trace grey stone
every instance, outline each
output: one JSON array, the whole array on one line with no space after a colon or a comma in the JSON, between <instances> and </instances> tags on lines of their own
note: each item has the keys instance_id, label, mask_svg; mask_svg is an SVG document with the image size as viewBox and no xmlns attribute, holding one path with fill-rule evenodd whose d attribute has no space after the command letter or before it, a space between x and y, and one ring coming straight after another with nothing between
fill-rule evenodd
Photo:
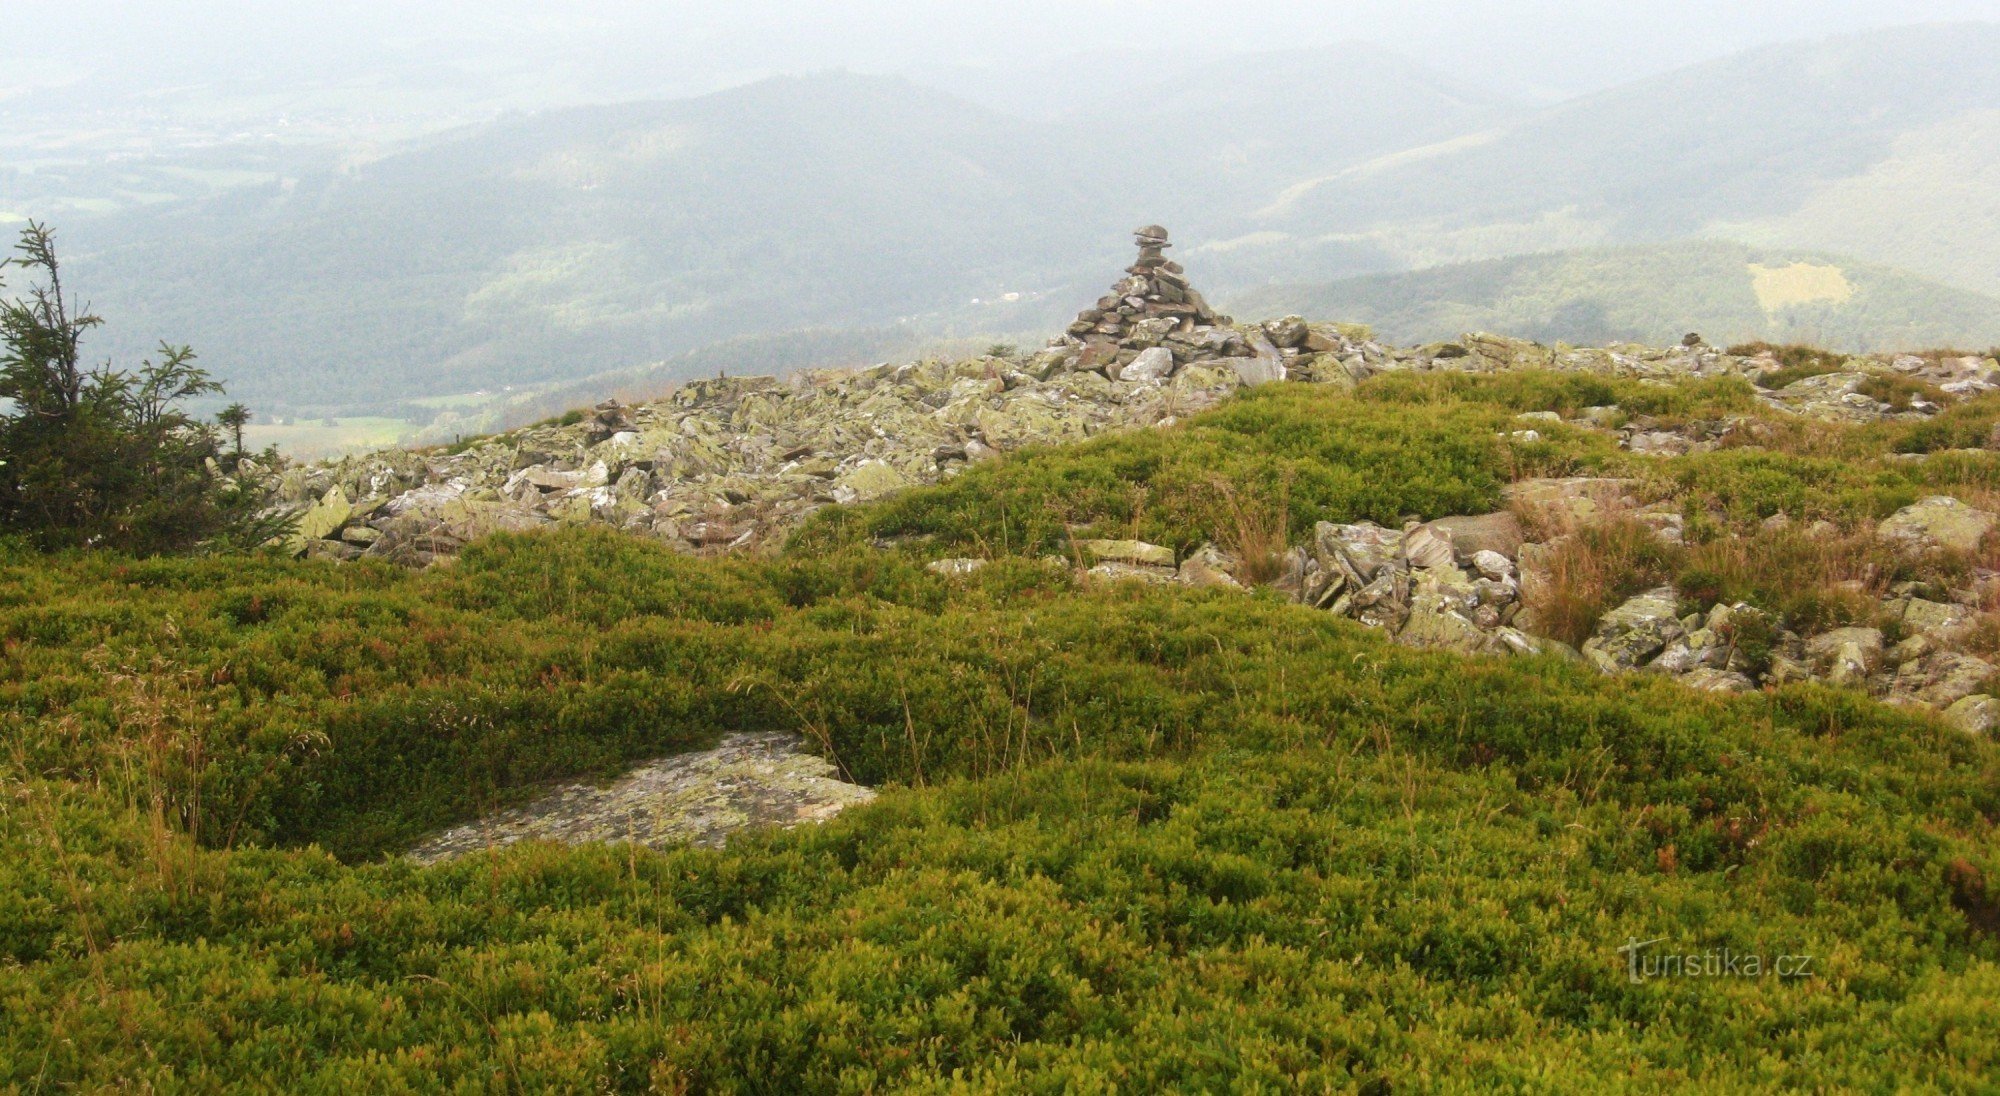
<instances>
[{"instance_id":1,"label":"grey stone","mask_svg":"<svg viewBox=\"0 0 2000 1096\"><path fill-rule=\"evenodd\" d=\"M1121 370L1120 379L1127 382L1156 383L1163 381L1172 374L1175 364L1172 352L1162 347L1152 347L1141 352L1135 360Z\"/></svg>"},{"instance_id":2,"label":"grey stone","mask_svg":"<svg viewBox=\"0 0 2000 1096\"><path fill-rule=\"evenodd\" d=\"M1172 549L1162 546L1134 540L1078 540L1075 545L1087 560L1100 563L1108 562L1155 568L1173 568L1176 562Z\"/></svg>"},{"instance_id":3,"label":"grey stone","mask_svg":"<svg viewBox=\"0 0 2000 1096\"><path fill-rule=\"evenodd\" d=\"M782 732L732 734L714 748L651 761L609 785L567 784L524 806L443 832L419 842L407 855L425 865L526 839L566 843L629 842L662 849L686 844L718 846L740 830L818 823L874 798L873 790L847 782L832 764L806 750L799 736Z\"/></svg>"},{"instance_id":4,"label":"grey stone","mask_svg":"<svg viewBox=\"0 0 2000 1096\"><path fill-rule=\"evenodd\" d=\"M1944 711L1943 719L1968 733L1991 736L2000 724L2000 699L1984 694L1972 694L1959 699Z\"/></svg>"},{"instance_id":5,"label":"grey stone","mask_svg":"<svg viewBox=\"0 0 2000 1096\"><path fill-rule=\"evenodd\" d=\"M1950 496L1933 496L1901 509L1878 525L1878 535L1911 549L1940 548L1967 551L1973 550L1996 523L1994 513L1970 506Z\"/></svg>"},{"instance_id":6,"label":"grey stone","mask_svg":"<svg viewBox=\"0 0 2000 1096\"><path fill-rule=\"evenodd\" d=\"M1659 654L1669 643L1683 635L1685 631L1678 616L1678 594L1670 587L1661 587L1634 597L1601 618L1595 633L1583 646L1583 655L1594 665L1607 673L1635 669Z\"/></svg>"}]
</instances>

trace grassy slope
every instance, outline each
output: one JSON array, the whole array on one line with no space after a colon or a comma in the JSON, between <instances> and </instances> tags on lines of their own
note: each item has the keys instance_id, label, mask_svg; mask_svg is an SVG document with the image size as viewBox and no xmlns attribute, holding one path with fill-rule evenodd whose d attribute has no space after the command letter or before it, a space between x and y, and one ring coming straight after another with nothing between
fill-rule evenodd
<instances>
[{"instance_id":1,"label":"grassy slope","mask_svg":"<svg viewBox=\"0 0 2000 1096\"><path fill-rule=\"evenodd\" d=\"M1421 417L1470 427L1514 410L1640 400L1646 391L1585 378L1390 380L1351 400L1304 387L1257 394L1182 428L1014 458L888 504L830 517L779 560L694 561L602 531L494 540L429 574L275 562L9 558L0 601L0 719L13 752L0 760L0 1084L215 1088L255 1081L303 1091L394 1087L841 1090L963 1079L981 1089L1492 1086L1589 1091L1679 1083L1967 1087L1989 1077L2000 1052L2000 881L2000 747L1832 690L1721 698L1642 678L1609 680L1557 660L1473 661L1406 651L1343 621L1258 596L1127 587L1085 590L1027 560L1004 560L957 584L865 544L871 529L932 534L932 550L996 540L1009 510L980 500L1086 487L1069 518L1137 528L1208 497L1193 463L1240 475L1253 505L1307 519L1464 508L1519 471L1629 460L1562 429L1535 453L1417 431L1402 462L1381 461L1394 434ZM893 785L882 800L820 829L745 837L725 851L521 848L430 871L376 857L423 828L520 795L535 781L693 745L732 728L771 725L815 734L858 779ZM1747 511L1793 490L1868 514L1922 487L1992 478L1993 464L1929 460L1882 470L1825 457L1719 454L1705 484ZM1616 946L1635 936L1682 949L1814 955L1814 977L1628 980ZM1844 434L1855 449L1940 448L1993 416L1936 430ZM1707 414L1742 397L1717 387L1656 397L1660 414ZM1114 472L1146 489L1136 501L1107 491ZM1260 459L1291 470L1260 482Z\"/></svg>"},{"instance_id":2,"label":"grassy slope","mask_svg":"<svg viewBox=\"0 0 2000 1096\"><path fill-rule=\"evenodd\" d=\"M1467 331L1507 331L1586 346L1631 340L1655 345L1676 342L1685 331L1699 331L1717 343L1759 340L1802 341L1868 351L1943 345L1987 346L2000 341L2000 301L1879 266L1805 253L1779 253L1721 242L1689 242L1533 255L1308 285L1276 286L1246 294L1229 305L1243 315L1337 315L1373 325L1387 340L1409 343L1452 340ZM1846 300L1823 300L1766 310L1755 291L1750 264L1783 267L1796 262L1838 268L1853 290Z\"/></svg>"}]
</instances>

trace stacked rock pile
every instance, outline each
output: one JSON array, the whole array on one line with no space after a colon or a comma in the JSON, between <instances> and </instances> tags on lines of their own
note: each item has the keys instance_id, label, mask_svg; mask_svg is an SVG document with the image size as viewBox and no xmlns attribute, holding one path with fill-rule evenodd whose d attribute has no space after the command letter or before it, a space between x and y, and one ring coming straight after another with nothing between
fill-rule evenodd
<instances>
[{"instance_id":1,"label":"stacked rock pile","mask_svg":"<svg viewBox=\"0 0 2000 1096\"><path fill-rule=\"evenodd\" d=\"M1156 381L1165 379L1181 366L1198 361L1229 360L1246 384L1284 378L1283 356L1267 340L1235 330L1229 317L1216 314L1187 278L1184 268L1164 255L1171 245L1167 229L1151 224L1134 231L1140 254L1121 280L1092 307L1084 309L1062 335L1050 342L1049 358L1063 369L1101 372L1113 380Z\"/></svg>"}]
</instances>

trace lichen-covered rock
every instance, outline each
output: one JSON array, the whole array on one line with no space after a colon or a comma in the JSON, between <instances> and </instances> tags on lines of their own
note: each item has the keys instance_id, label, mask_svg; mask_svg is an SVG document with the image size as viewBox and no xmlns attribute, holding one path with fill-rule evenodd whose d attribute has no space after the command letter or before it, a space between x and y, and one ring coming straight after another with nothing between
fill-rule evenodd
<instances>
[{"instance_id":1,"label":"lichen-covered rock","mask_svg":"<svg viewBox=\"0 0 2000 1096\"><path fill-rule=\"evenodd\" d=\"M1403 534L1368 522L1345 524L1321 522L1315 526L1314 553L1320 566L1330 574L1344 574L1355 587L1365 586L1374 580L1383 569L1393 564L1402 554Z\"/></svg>"},{"instance_id":2,"label":"lichen-covered rock","mask_svg":"<svg viewBox=\"0 0 2000 1096\"><path fill-rule=\"evenodd\" d=\"M442 832L417 844L407 855L418 863L429 864L526 839L574 844L592 842L631 842L659 849L685 844L720 846L734 832L752 828L793 826L822 821L875 797L873 790L844 781L833 765L807 750L799 736L782 732L732 734L714 749L683 754L648 763L607 786L570 783L524 806Z\"/></svg>"},{"instance_id":3,"label":"lichen-covered rock","mask_svg":"<svg viewBox=\"0 0 2000 1096\"><path fill-rule=\"evenodd\" d=\"M1098 563L1108 562L1155 568L1174 568L1176 563L1173 550L1167 547L1134 540L1086 540L1075 541L1077 549L1090 561Z\"/></svg>"},{"instance_id":4,"label":"lichen-covered rock","mask_svg":"<svg viewBox=\"0 0 2000 1096\"><path fill-rule=\"evenodd\" d=\"M1949 496L1931 496L1904 508L1882 521L1877 530L1879 536L1913 549L1938 548L1969 551L1977 547L1984 536L1995 526L1996 514L1971 506Z\"/></svg>"},{"instance_id":5,"label":"lichen-covered rock","mask_svg":"<svg viewBox=\"0 0 2000 1096\"><path fill-rule=\"evenodd\" d=\"M1423 527L1439 534L1449 541L1460 562L1468 561L1481 552L1493 552L1510 560L1516 557L1525 540L1525 533L1519 519L1508 510L1486 514L1451 516L1434 520Z\"/></svg>"},{"instance_id":6,"label":"lichen-covered rock","mask_svg":"<svg viewBox=\"0 0 2000 1096\"><path fill-rule=\"evenodd\" d=\"M1478 607L1478 594L1472 583L1453 566L1418 569L1413 577L1407 616L1397 635L1399 642L1412 647L1455 651L1467 654L1479 653L1494 648L1494 639L1472 620Z\"/></svg>"},{"instance_id":7,"label":"lichen-covered rock","mask_svg":"<svg viewBox=\"0 0 2000 1096\"><path fill-rule=\"evenodd\" d=\"M1830 683L1840 685L1859 685L1880 668L1884 657L1884 637L1877 628L1847 627L1824 633L1807 641L1806 651L1819 675Z\"/></svg>"},{"instance_id":8,"label":"lichen-covered rock","mask_svg":"<svg viewBox=\"0 0 2000 1096\"><path fill-rule=\"evenodd\" d=\"M1938 709L1946 709L1960 700L1981 691L1997 671L1991 663L1961 652L1938 650L1898 667L1889 699L1915 703Z\"/></svg>"},{"instance_id":9,"label":"lichen-covered rock","mask_svg":"<svg viewBox=\"0 0 2000 1096\"><path fill-rule=\"evenodd\" d=\"M1961 698L1944 711L1943 718L1953 725L1971 734L1992 735L2000 726L2000 699L1984 694L1973 694Z\"/></svg>"},{"instance_id":10,"label":"lichen-covered rock","mask_svg":"<svg viewBox=\"0 0 2000 1096\"><path fill-rule=\"evenodd\" d=\"M298 517L293 536L293 546L296 551L304 551L308 542L334 538L351 517L353 510L346 492L338 483L326 488L324 495Z\"/></svg>"},{"instance_id":11,"label":"lichen-covered rock","mask_svg":"<svg viewBox=\"0 0 2000 1096\"><path fill-rule=\"evenodd\" d=\"M1578 526L1596 523L1617 512L1635 509L1638 504L1632 495L1637 483L1624 479L1585 477L1528 479L1508 485L1504 492L1512 503L1560 526Z\"/></svg>"},{"instance_id":12,"label":"lichen-covered rock","mask_svg":"<svg viewBox=\"0 0 2000 1096\"><path fill-rule=\"evenodd\" d=\"M1233 575L1237 562L1212 544L1203 544L1180 563L1177 577L1182 584L1199 587L1219 587L1231 589L1241 589L1242 585Z\"/></svg>"},{"instance_id":13,"label":"lichen-covered rock","mask_svg":"<svg viewBox=\"0 0 2000 1096\"><path fill-rule=\"evenodd\" d=\"M1633 597L1600 619L1595 633L1583 646L1583 655L1603 672L1619 672L1638 668L1662 652L1669 644L1687 632L1678 616L1678 593L1670 587L1661 587Z\"/></svg>"},{"instance_id":14,"label":"lichen-covered rock","mask_svg":"<svg viewBox=\"0 0 2000 1096\"><path fill-rule=\"evenodd\" d=\"M1113 581L1139 581L1157 585L1171 584L1178 581L1178 572L1166 568L1113 560L1108 560L1091 566L1085 573L1091 578Z\"/></svg>"},{"instance_id":15,"label":"lichen-covered rock","mask_svg":"<svg viewBox=\"0 0 2000 1096\"><path fill-rule=\"evenodd\" d=\"M1939 644L1955 644L1969 635L1977 623L1979 614L1966 606L1914 597L1889 600L1884 603L1884 609L1899 619L1906 634L1925 637Z\"/></svg>"},{"instance_id":16,"label":"lichen-covered rock","mask_svg":"<svg viewBox=\"0 0 2000 1096\"><path fill-rule=\"evenodd\" d=\"M1678 679L1684 686L1705 691L1738 693L1751 691L1756 687L1754 681L1747 675L1739 672L1708 667L1700 667L1689 672Z\"/></svg>"}]
</instances>

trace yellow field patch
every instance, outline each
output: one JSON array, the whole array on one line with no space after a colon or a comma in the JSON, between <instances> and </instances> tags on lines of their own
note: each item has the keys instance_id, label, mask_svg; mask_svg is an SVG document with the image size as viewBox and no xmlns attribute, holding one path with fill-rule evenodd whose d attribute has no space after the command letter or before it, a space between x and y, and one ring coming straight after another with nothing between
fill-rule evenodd
<instances>
[{"instance_id":1,"label":"yellow field patch","mask_svg":"<svg viewBox=\"0 0 2000 1096\"><path fill-rule=\"evenodd\" d=\"M1755 292L1761 307L1769 314L1789 306L1823 302L1844 303L1854 295L1854 287L1838 266L1798 262L1785 266L1767 266L1756 263L1748 264Z\"/></svg>"}]
</instances>

